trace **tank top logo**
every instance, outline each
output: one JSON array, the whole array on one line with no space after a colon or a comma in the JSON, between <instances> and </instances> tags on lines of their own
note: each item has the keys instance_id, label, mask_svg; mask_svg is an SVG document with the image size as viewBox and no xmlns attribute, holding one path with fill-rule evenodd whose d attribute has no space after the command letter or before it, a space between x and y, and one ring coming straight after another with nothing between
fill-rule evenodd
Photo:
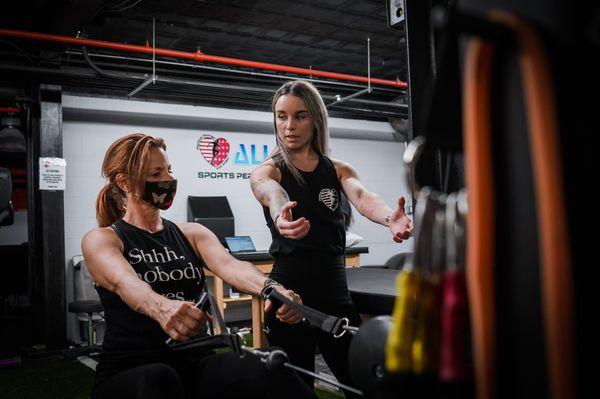
<instances>
[{"instance_id":1,"label":"tank top logo","mask_svg":"<svg viewBox=\"0 0 600 399\"><path fill-rule=\"evenodd\" d=\"M338 192L334 189L326 188L319 191L319 201L326 205L331 211L335 211L338 206Z\"/></svg>"}]
</instances>

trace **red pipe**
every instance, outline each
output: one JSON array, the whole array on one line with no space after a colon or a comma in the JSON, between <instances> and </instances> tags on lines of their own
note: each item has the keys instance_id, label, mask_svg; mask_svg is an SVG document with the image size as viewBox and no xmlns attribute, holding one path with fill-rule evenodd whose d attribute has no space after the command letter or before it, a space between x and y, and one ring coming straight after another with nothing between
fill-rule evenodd
<instances>
[{"instance_id":1,"label":"red pipe","mask_svg":"<svg viewBox=\"0 0 600 399\"><path fill-rule=\"evenodd\" d=\"M20 109L13 107L0 107L0 113L20 113Z\"/></svg>"},{"instance_id":2,"label":"red pipe","mask_svg":"<svg viewBox=\"0 0 600 399\"><path fill-rule=\"evenodd\" d=\"M194 53L158 48L154 49L151 47L80 38L74 38L66 36L40 33L7 29L0 29L0 35L5 36L28 39L54 42L77 45L106 48L123 51L151 54L155 53L158 56L173 57L192 60L198 62L209 62L240 66L312 76L365 83L369 82L368 77L302 68L254 61L225 57L207 55L199 51ZM389 80L370 78L371 84L403 88L407 88L407 83L399 80Z\"/></svg>"}]
</instances>

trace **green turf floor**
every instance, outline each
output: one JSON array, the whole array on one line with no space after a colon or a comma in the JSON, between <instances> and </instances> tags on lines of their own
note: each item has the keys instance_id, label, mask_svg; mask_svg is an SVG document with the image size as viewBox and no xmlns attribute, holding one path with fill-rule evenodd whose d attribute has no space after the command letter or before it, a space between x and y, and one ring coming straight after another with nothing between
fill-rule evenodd
<instances>
[{"instance_id":1,"label":"green turf floor","mask_svg":"<svg viewBox=\"0 0 600 399\"><path fill-rule=\"evenodd\" d=\"M94 373L91 369L79 363L60 359L45 359L38 359L24 360L21 365L6 369L0 369L0 389L2 398L23 399L87 399L93 382Z\"/></svg>"},{"instance_id":2,"label":"green turf floor","mask_svg":"<svg viewBox=\"0 0 600 399\"><path fill-rule=\"evenodd\" d=\"M89 368L76 361L70 361L58 358L45 358L41 359L25 359L21 365L8 368L0 369L0 398L21 399L87 399L93 382L94 372ZM317 396L321 399L341 399L340 394L332 393L324 390L316 389Z\"/></svg>"}]
</instances>

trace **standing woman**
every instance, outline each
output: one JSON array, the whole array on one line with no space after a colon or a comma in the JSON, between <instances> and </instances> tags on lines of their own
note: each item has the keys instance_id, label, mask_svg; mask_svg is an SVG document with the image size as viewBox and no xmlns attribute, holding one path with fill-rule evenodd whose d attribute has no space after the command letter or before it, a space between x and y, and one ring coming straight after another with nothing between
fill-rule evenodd
<instances>
[{"instance_id":1,"label":"standing woman","mask_svg":"<svg viewBox=\"0 0 600 399\"><path fill-rule=\"evenodd\" d=\"M304 304L331 315L349 318L350 325L359 326L360 318L350 297L346 281L344 255L345 247L345 226L340 200L343 193L362 215L390 229L393 241L399 242L409 237L413 222L404 214L404 197L398 198L398 207L393 211L377 194L367 191L355 170L349 163L329 157L329 134L327 124L327 110L317 89L307 81L289 81L277 90L272 102L277 147L264 162L252 172L250 181L254 195L263 206L265 218L272 236L270 251L275 260L270 278L300 294ZM351 386L347 360L351 336L347 334L337 339L325 333L301 324L291 326L283 322L273 315L266 315L269 344L283 347L293 363L310 370L314 370L315 347L318 346L325 360L339 381ZM310 387L314 381L305 378Z\"/></svg>"},{"instance_id":2,"label":"standing woman","mask_svg":"<svg viewBox=\"0 0 600 399\"><path fill-rule=\"evenodd\" d=\"M245 397L260 398L296 397L301 398L314 397L296 374L281 371L271 375L256 359L241 359L234 353L215 354L211 351L173 352L164 343L169 337L176 341L187 341L199 333L205 325L206 315L192 304L205 286L204 266L240 290L258 295L268 280L252 264L235 260L221 245L213 233L198 223L174 223L160 216L160 211L169 208L173 201L177 186L166 152L166 145L162 139L140 134L132 134L116 140L106 152L102 167L102 175L109 180L97 197L96 209L99 226L86 234L82 242L83 255L104 307L107 328L91 398L180 398L237 397L240 391L245 392ZM283 305L276 312L279 319L286 323L297 323L302 317ZM299 295L277 285L277 290L299 302Z\"/></svg>"}]
</instances>

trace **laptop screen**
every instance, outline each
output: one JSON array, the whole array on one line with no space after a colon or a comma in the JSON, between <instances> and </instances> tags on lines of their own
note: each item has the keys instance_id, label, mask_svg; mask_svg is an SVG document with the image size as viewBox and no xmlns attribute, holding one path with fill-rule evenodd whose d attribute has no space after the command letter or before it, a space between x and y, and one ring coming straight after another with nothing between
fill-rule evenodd
<instances>
[{"instance_id":1,"label":"laptop screen","mask_svg":"<svg viewBox=\"0 0 600 399\"><path fill-rule=\"evenodd\" d=\"M231 253L244 252L256 252L255 248L250 236L235 236L233 237L225 237L226 244L229 249Z\"/></svg>"}]
</instances>

